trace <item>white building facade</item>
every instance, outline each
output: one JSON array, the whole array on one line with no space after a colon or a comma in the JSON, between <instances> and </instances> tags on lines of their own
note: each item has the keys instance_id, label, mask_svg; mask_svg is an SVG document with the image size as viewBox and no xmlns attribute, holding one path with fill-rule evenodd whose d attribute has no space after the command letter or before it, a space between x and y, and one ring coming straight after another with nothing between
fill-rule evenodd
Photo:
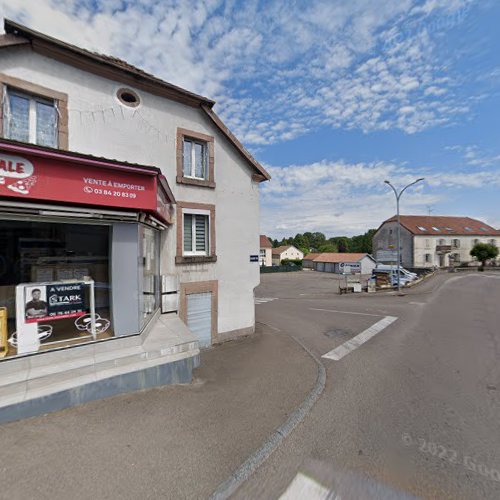
<instances>
[{"instance_id":1,"label":"white building facade","mask_svg":"<svg viewBox=\"0 0 500 500\"><path fill-rule=\"evenodd\" d=\"M0 306L6 307L8 338L16 328L13 290L20 281L41 282L77 277L77 265L104 288L96 291L96 307L105 307L110 323L106 338L138 334L158 324L162 312L175 314L186 323L202 347L255 331L254 289L259 283L259 183L270 178L213 112L214 102L160 80L118 60L82 50L6 20L5 34L0 41L0 84L2 88L0 171L14 157L34 166L39 175L29 177L37 184L29 195L28 185L0 187L0 224L17 246L23 245L26 266L0 283ZM50 182L57 187L56 172L64 163L75 179L66 179L69 189L48 195ZM61 333L61 341L52 347L67 347L81 342ZM76 181L86 183L77 200L70 197ZM130 322L127 304L136 301L140 310ZM138 201L151 187L155 199L142 206ZM6 266L15 253L4 256ZM11 342L9 356L17 353ZM114 176L120 177L127 180L119 183ZM36 351L44 348L42 339Z\"/></svg>"},{"instance_id":2,"label":"white building facade","mask_svg":"<svg viewBox=\"0 0 500 500\"><path fill-rule=\"evenodd\" d=\"M280 265L281 261L286 259L291 260L302 260L304 257L304 253L292 245L287 245L289 246L284 246L273 248L272 253L272 263L276 265Z\"/></svg>"},{"instance_id":3,"label":"white building facade","mask_svg":"<svg viewBox=\"0 0 500 500\"><path fill-rule=\"evenodd\" d=\"M475 265L479 264L470 254L471 249L478 243L487 243L500 247L500 232L494 228L478 220L466 217L438 216L408 216L401 216L401 251L402 265L409 268L417 268L428 269L454 266L459 265ZM382 223L373 238L373 246L375 257L378 262L389 263L396 263L394 255L397 250L397 222L394 217Z\"/></svg>"},{"instance_id":4,"label":"white building facade","mask_svg":"<svg viewBox=\"0 0 500 500\"><path fill-rule=\"evenodd\" d=\"M311 260L312 266L307 266L313 268L315 271L342 274L346 273L357 274L355 273L370 275L377 264L376 263L372 256L366 253L320 253Z\"/></svg>"},{"instance_id":5,"label":"white building facade","mask_svg":"<svg viewBox=\"0 0 500 500\"><path fill-rule=\"evenodd\" d=\"M269 239L266 235L260 235L260 247L259 262L260 266L268 267L272 266L272 245Z\"/></svg>"}]
</instances>

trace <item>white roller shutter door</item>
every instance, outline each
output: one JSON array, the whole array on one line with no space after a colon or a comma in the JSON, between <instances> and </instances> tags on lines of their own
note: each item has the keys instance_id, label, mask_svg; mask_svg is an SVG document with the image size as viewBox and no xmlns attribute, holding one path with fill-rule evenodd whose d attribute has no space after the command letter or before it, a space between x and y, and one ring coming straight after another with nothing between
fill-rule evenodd
<instances>
[{"instance_id":1,"label":"white roller shutter door","mask_svg":"<svg viewBox=\"0 0 500 500\"><path fill-rule=\"evenodd\" d=\"M211 345L211 323L212 301L212 293L201 293L199 294L191 294L187 295L187 325L193 334L198 338L200 347L206 347Z\"/></svg>"}]
</instances>

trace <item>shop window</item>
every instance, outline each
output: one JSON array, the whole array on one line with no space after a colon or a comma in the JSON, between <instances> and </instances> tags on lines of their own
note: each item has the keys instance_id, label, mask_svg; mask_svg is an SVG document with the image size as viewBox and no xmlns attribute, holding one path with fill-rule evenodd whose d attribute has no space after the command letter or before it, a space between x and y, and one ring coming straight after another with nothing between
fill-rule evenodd
<instances>
[{"instance_id":1,"label":"shop window","mask_svg":"<svg viewBox=\"0 0 500 500\"><path fill-rule=\"evenodd\" d=\"M160 290L159 279L160 255L159 231L142 225L140 229L142 244L141 266L142 282L142 298L140 306L141 310L142 325L143 327L160 306Z\"/></svg>"},{"instance_id":2,"label":"shop window","mask_svg":"<svg viewBox=\"0 0 500 500\"><path fill-rule=\"evenodd\" d=\"M57 147L58 143L58 114L56 104L54 100L39 97L8 88L4 100L4 117L5 137L11 139L23 142L27 142L50 147Z\"/></svg>"},{"instance_id":3,"label":"shop window","mask_svg":"<svg viewBox=\"0 0 500 500\"><path fill-rule=\"evenodd\" d=\"M181 183L213 188L215 187L214 176L214 137L196 132L183 129L177 129L177 182Z\"/></svg>"},{"instance_id":4,"label":"shop window","mask_svg":"<svg viewBox=\"0 0 500 500\"><path fill-rule=\"evenodd\" d=\"M36 321L36 331L40 342L38 351L109 338L114 335L111 320L109 267L110 235L110 227L105 225L41 222L33 222L18 220L2 220L0 224L0 303L7 315L7 332L2 337L2 353L9 356L18 354L17 350L18 341L16 329L16 287L20 284L26 284L22 307L28 319ZM74 311L64 307L64 314L54 320L47 312L47 303L50 310L55 305L49 283L85 282L93 279L94 289L96 328L94 338L89 326L89 315L81 313L75 305ZM90 300L90 287L84 286L82 297L85 310L89 308Z\"/></svg>"}]
</instances>

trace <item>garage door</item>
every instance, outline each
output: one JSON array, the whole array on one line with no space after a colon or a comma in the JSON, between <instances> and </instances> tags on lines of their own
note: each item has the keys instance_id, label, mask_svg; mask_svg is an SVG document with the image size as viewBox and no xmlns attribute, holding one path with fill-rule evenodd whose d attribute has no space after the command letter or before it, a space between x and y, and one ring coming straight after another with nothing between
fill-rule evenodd
<instances>
[{"instance_id":1,"label":"garage door","mask_svg":"<svg viewBox=\"0 0 500 500\"><path fill-rule=\"evenodd\" d=\"M199 294L191 294L187 295L187 325L193 334L198 338L200 347L206 347L211 345L211 325L212 293L201 293Z\"/></svg>"},{"instance_id":2,"label":"garage door","mask_svg":"<svg viewBox=\"0 0 500 500\"><path fill-rule=\"evenodd\" d=\"M324 272L325 268L325 264L323 263L317 263L317 267L316 270L319 271Z\"/></svg>"}]
</instances>

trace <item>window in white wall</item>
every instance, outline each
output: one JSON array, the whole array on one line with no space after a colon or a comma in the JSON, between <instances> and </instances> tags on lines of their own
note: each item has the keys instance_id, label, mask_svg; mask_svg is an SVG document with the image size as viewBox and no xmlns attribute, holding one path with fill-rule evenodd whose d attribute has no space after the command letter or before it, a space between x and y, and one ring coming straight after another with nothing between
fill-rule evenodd
<instances>
[{"instance_id":1,"label":"window in white wall","mask_svg":"<svg viewBox=\"0 0 500 500\"><path fill-rule=\"evenodd\" d=\"M490 245L496 246L496 240L494 239L490 239L489 242Z\"/></svg>"},{"instance_id":2,"label":"window in white wall","mask_svg":"<svg viewBox=\"0 0 500 500\"><path fill-rule=\"evenodd\" d=\"M479 239L474 239L473 241L473 245L476 245L481 242L480 241Z\"/></svg>"},{"instance_id":3,"label":"window in white wall","mask_svg":"<svg viewBox=\"0 0 500 500\"><path fill-rule=\"evenodd\" d=\"M460 240L458 239L453 239L452 242L452 246L455 248L460 248Z\"/></svg>"},{"instance_id":4,"label":"window in white wall","mask_svg":"<svg viewBox=\"0 0 500 500\"><path fill-rule=\"evenodd\" d=\"M42 146L57 147L58 128L57 111L55 101L50 100L8 89L3 101L4 105L5 127L4 136L9 139L37 144Z\"/></svg>"},{"instance_id":5,"label":"window in white wall","mask_svg":"<svg viewBox=\"0 0 500 500\"><path fill-rule=\"evenodd\" d=\"M432 261L432 257L430 253L426 253L425 256L425 262L427 263L431 263Z\"/></svg>"},{"instance_id":6,"label":"window in white wall","mask_svg":"<svg viewBox=\"0 0 500 500\"><path fill-rule=\"evenodd\" d=\"M183 213L183 255L209 255L209 214L201 212L193 213Z\"/></svg>"},{"instance_id":7,"label":"window in white wall","mask_svg":"<svg viewBox=\"0 0 500 500\"><path fill-rule=\"evenodd\" d=\"M430 248L431 244L430 246L430 239L426 239L425 242L425 246L426 248Z\"/></svg>"},{"instance_id":8,"label":"window in white wall","mask_svg":"<svg viewBox=\"0 0 500 500\"><path fill-rule=\"evenodd\" d=\"M185 177L204 180L208 179L208 146L206 142L188 138L184 138L183 147L183 173Z\"/></svg>"}]
</instances>

